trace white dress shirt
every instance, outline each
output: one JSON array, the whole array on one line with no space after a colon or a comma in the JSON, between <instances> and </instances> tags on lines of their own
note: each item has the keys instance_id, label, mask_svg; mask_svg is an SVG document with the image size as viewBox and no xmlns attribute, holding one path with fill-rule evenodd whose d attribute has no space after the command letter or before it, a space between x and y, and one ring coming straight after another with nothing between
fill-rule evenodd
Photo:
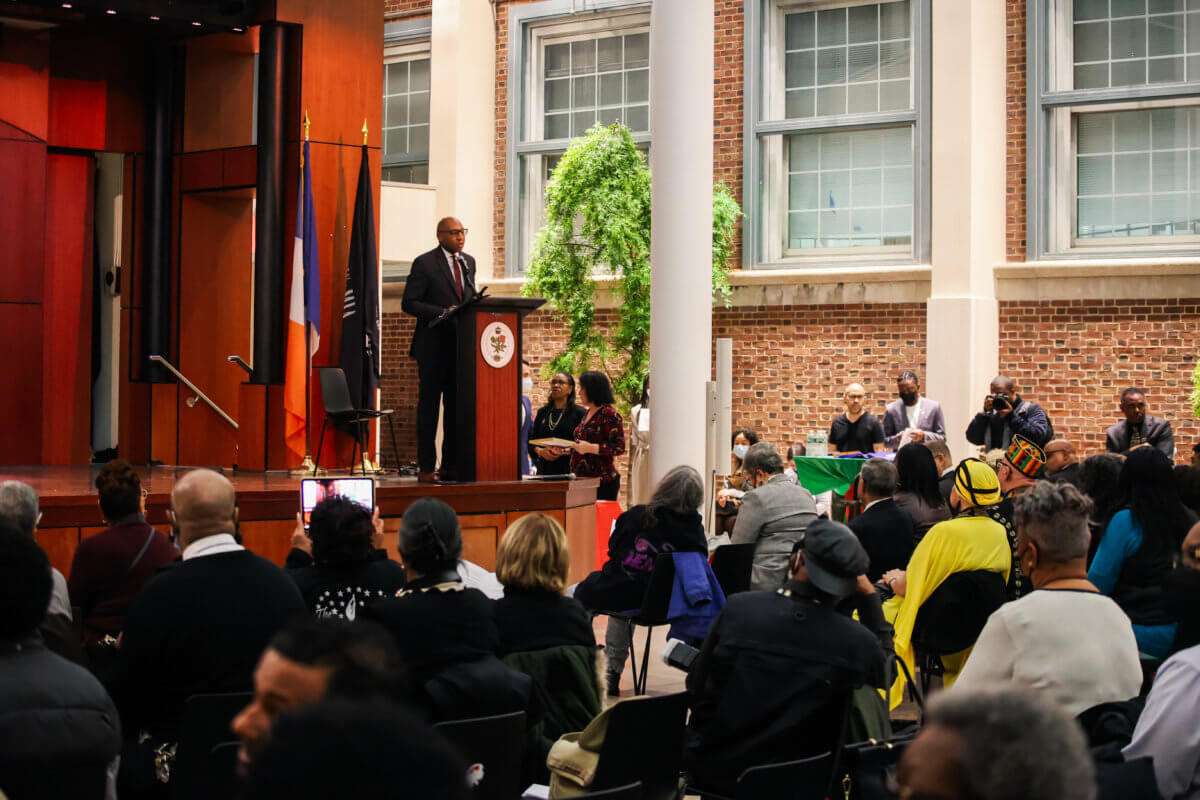
<instances>
[{"instance_id":1,"label":"white dress shirt","mask_svg":"<svg viewBox=\"0 0 1200 800\"><path fill-rule=\"evenodd\" d=\"M182 559L186 561L193 558L243 550L243 546L237 543L232 534L222 533L201 538L194 541L185 548L182 553Z\"/></svg>"}]
</instances>

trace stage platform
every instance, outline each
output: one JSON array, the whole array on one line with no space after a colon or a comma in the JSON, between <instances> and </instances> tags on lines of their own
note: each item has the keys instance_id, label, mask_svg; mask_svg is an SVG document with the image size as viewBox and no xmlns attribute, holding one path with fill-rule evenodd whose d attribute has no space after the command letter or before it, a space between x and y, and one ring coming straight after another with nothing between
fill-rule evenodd
<instances>
[{"instance_id":1,"label":"stage platform","mask_svg":"<svg viewBox=\"0 0 1200 800\"><path fill-rule=\"evenodd\" d=\"M424 484L411 477L392 476L376 476L376 500L385 521L385 547L395 558L400 516L413 501L424 496L438 497L457 511L463 528L464 558L492 570L499 538L511 523L522 516L539 510L557 519L566 529L571 552L571 582L578 581L595 568L596 494L599 480L486 482L449 484ZM39 493L42 515L37 538L55 566L66 575L79 540L104 530L94 483L99 467L29 467L0 467L0 480L18 480L28 483ZM224 470L237 491L240 533L248 548L280 565L286 558L299 506L300 478L281 473ZM190 468L158 467L138 469L147 497L147 519L166 533L170 529L166 513L171 488L177 477Z\"/></svg>"}]
</instances>

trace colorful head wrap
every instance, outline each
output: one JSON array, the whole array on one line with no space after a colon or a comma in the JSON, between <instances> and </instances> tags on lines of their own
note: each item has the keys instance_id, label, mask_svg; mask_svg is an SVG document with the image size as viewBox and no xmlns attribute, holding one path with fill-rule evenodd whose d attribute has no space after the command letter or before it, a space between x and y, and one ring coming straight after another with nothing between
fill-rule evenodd
<instances>
[{"instance_id":1,"label":"colorful head wrap","mask_svg":"<svg viewBox=\"0 0 1200 800\"><path fill-rule=\"evenodd\" d=\"M968 458L960 462L954 473L954 484L959 496L974 506L990 506L1001 502L1001 494L999 480L994 470L984 462L973 458Z\"/></svg>"},{"instance_id":2,"label":"colorful head wrap","mask_svg":"<svg viewBox=\"0 0 1200 800\"><path fill-rule=\"evenodd\" d=\"M1005 460L1015 469L1030 478L1036 478L1040 476L1047 457L1042 448L1020 435L1014 435L1005 455Z\"/></svg>"}]
</instances>

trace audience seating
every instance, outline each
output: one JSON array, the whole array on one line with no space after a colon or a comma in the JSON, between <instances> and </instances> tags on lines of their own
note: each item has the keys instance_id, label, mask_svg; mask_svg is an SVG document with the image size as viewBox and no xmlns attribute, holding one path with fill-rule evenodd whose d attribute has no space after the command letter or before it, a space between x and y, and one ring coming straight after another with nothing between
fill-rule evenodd
<instances>
[{"instance_id":1,"label":"audience seating","mask_svg":"<svg viewBox=\"0 0 1200 800\"><path fill-rule=\"evenodd\" d=\"M617 703L609 712L609 723L591 788L595 792L623 787L638 781L642 783L641 797L645 800L676 800L679 796L685 722L688 709L688 695L681 692L662 696L635 698Z\"/></svg>"},{"instance_id":2,"label":"audience seating","mask_svg":"<svg viewBox=\"0 0 1200 800\"><path fill-rule=\"evenodd\" d=\"M214 747L229 741L231 736L230 725L234 717L252 701L253 693L245 692L194 695L185 702L181 722L178 747L171 775L170 785L172 800L207 800L218 795L212 779L220 774L212 762Z\"/></svg>"},{"instance_id":3,"label":"audience seating","mask_svg":"<svg viewBox=\"0 0 1200 800\"><path fill-rule=\"evenodd\" d=\"M904 734L887 742L870 741L846 745L839 755L838 764L830 790L833 796L843 795L852 799L882 797L888 796L888 777L893 774L905 749L915 736L918 730L915 726Z\"/></svg>"},{"instance_id":4,"label":"audience seating","mask_svg":"<svg viewBox=\"0 0 1200 800\"><path fill-rule=\"evenodd\" d=\"M636 626L643 626L647 628L646 636L639 670L635 636L631 637L630 650L630 662L633 675L635 696L646 694L651 639L653 628L668 624L667 615L674 584L675 570L672 553L660 553L656 558L650 581L642 601L641 607L637 612L625 613L614 611L598 611L597 613L616 619L630 621Z\"/></svg>"},{"instance_id":5,"label":"audience seating","mask_svg":"<svg viewBox=\"0 0 1200 800\"><path fill-rule=\"evenodd\" d=\"M954 654L971 647L975 642L991 614L1007 601L1007 592L1004 578L998 573L980 570L956 573L950 576L934 591L920 608L913 630L912 641L920 674L921 689L927 695L933 677L943 675L941 656Z\"/></svg>"},{"instance_id":6,"label":"audience seating","mask_svg":"<svg viewBox=\"0 0 1200 800\"><path fill-rule=\"evenodd\" d=\"M757 542L722 545L714 551L711 564L713 572L726 597L749 590L750 586L754 555Z\"/></svg>"},{"instance_id":7,"label":"audience seating","mask_svg":"<svg viewBox=\"0 0 1200 800\"><path fill-rule=\"evenodd\" d=\"M468 765L468 777L474 788L473 795L481 800L516 800L523 792L522 775L526 737L526 714L522 710L508 714L438 723L434 726L460 751Z\"/></svg>"},{"instance_id":8,"label":"audience seating","mask_svg":"<svg viewBox=\"0 0 1200 800\"><path fill-rule=\"evenodd\" d=\"M739 778L737 800L823 800L828 794L833 766L833 753L826 753L806 759L754 767L746 770Z\"/></svg>"}]
</instances>

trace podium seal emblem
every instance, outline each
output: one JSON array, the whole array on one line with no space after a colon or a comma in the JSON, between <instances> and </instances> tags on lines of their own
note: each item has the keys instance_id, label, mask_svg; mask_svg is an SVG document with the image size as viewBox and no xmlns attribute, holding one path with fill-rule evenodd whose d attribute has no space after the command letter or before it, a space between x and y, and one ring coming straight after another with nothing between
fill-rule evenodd
<instances>
[{"instance_id":1,"label":"podium seal emblem","mask_svg":"<svg viewBox=\"0 0 1200 800\"><path fill-rule=\"evenodd\" d=\"M480 351L484 361L493 368L502 368L509 364L513 357L517 346L516 338L511 328L503 322L491 322L484 328L480 343Z\"/></svg>"}]
</instances>

